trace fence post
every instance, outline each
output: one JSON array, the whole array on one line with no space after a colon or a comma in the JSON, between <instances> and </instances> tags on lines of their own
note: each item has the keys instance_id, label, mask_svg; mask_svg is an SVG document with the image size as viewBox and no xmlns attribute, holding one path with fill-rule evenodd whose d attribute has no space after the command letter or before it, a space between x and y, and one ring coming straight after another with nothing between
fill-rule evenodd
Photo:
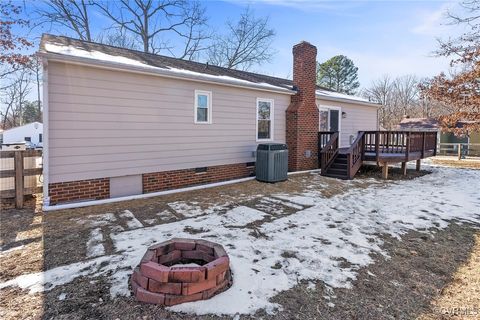
<instances>
[{"instance_id":1,"label":"fence post","mask_svg":"<svg viewBox=\"0 0 480 320\"><path fill-rule=\"evenodd\" d=\"M24 152L22 151L15 151L14 157L15 165L15 196L16 208L20 208L19 209L23 208L24 202L24 178L23 180L24 172Z\"/></svg>"}]
</instances>

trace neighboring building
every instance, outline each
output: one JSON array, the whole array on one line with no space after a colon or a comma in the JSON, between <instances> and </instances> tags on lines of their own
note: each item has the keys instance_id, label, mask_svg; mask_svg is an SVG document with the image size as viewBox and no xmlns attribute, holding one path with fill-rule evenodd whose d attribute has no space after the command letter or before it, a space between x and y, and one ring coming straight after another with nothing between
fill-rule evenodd
<instances>
[{"instance_id":1,"label":"neighboring building","mask_svg":"<svg viewBox=\"0 0 480 320\"><path fill-rule=\"evenodd\" d=\"M318 130L340 130L340 145L347 147L360 130L378 130L377 105L361 98L337 93L316 86L316 47L304 41L293 48L294 63L293 80L284 79L224 68L57 36L43 35L40 49L44 66L44 122L46 126L44 153L44 188L47 205L139 194L245 177L253 174L257 143L268 141L287 143L289 150L289 171L318 169Z\"/></svg>"},{"instance_id":2,"label":"neighboring building","mask_svg":"<svg viewBox=\"0 0 480 320\"><path fill-rule=\"evenodd\" d=\"M473 132L467 135L456 136L453 132L442 132L440 124L438 120L433 118L404 118L397 127L398 130L411 131L435 131L439 133L439 142L447 144L457 143L461 143L480 144L480 132ZM458 121L456 128L461 128L466 121Z\"/></svg>"},{"instance_id":3,"label":"neighboring building","mask_svg":"<svg viewBox=\"0 0 480 320\"><path fill-rule=\"evenodd\" d=\"M15 145L25 144L28 147L36 148L34 147L41 147L43 142L43 124L39 122L34 122L28 124L6 130L3 131L2 146Z\"/></svg>"}]
</instances>

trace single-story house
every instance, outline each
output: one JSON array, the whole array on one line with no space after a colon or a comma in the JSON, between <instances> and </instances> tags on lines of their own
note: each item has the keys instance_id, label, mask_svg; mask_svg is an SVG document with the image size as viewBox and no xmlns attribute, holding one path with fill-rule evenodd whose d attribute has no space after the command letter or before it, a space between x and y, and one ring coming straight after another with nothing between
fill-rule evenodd
<instances>
[{"instance_id":1,"label":"single-story house","mask_svg":"<svg viewBox=\"0 0 480 320\"><path fill-rule=\"evenodd\" d=\"M26 144L30 147L34 148L37 147L41 147L43 142L43 124L39 122L33 122L28 124L8 129L3 131L2 136L1 142L2 146L6 146L16 144Z\"/></svg>"},{"instance_id":2,"label":"single-story house","mask_svg":"<svg viewBox=\"0 0 480 320\"><path fill-rule=\"evenodd\" d=\"M318 169L318 132L323 130L340 132L339 146L348 147L359 130L378 130L377 104L361 98L338 93L316 86L316 47L305 41L293 46L293 80L225 68L58 36L46 34L41 39L40 52L43 62L44 92L43 97L45 133L44 146L44 204L48 206L64 203L112 198L154 192L251 176L254 171L256 146L263 142L287 143L289 150L289 171Z\"/></svg>"}]
</instances>

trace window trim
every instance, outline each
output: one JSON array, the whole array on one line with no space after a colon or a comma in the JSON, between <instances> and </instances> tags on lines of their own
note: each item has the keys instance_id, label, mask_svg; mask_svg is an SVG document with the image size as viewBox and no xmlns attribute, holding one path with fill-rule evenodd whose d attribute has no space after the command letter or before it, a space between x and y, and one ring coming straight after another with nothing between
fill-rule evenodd
<instances>
[{"instance_id":1,"label":"window trim","mask_svg":"<svg viewBox=\"0 0 480 320\"><path fill-rule=\"evenodd\" d=\"M261 98L257 98L256 101L256 129L255 133L256 141L258 142L262 142L273 141L274 139L274 99ZM266 139L259 139L258 136L258 128L259 116L258 118L259 112L259 102L266 102L270 103L270 134L271 132L270 138Z\"/></svg>"},{"instance_id":2,"label":"window trim","mask_svg":"<svg viewBox=\"0 0 480 320\"><path fill-rule=\"evenodd\" d=\"M195 90L194 93L194 123L197 124L212 124L212 93L211 91L199 90ZM208 103L207 110L207 121L198 121L197 118L198 100L198 96L201 95L206 95L208 98L207 105Z\"/></svg>"},{"instance_id":3,"label":"window trim","mask_svg":"<svg viewBox=\"0 0 480 320\"><path fill-rule=\"evenodd\" d=\"M330 110L336 110L339 112L338 131L341 138L342 132L342 107L340 106L320 105L317 105L318 110L319 108L319 112L322 111L328 111L328 119L327 123L329 127L328 130L328 131L332 131L330 129L331 124L330 121ZM341 144L341 139L339 139L339 147L343 147L342 142ZM320 123L320 116L319 118L319 125Z\"/></svg>"}]
</instances>

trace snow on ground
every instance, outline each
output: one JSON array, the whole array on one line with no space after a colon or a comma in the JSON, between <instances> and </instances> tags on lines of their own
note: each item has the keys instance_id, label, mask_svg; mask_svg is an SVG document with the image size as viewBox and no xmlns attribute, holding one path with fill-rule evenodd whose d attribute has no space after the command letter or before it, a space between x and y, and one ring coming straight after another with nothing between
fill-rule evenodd
<instances>
[{"instance_id":1,"label":"snow on ground","mask_svg":"<svg viewBox=\"0 0 480 320\"><path fill-rule=\"evenodd\" d=\"M175 237L192 237L184 231L185 227L206 230L195 237L208 239L222 244L230 256L234 282L232 288L209 300L183 304L169 309L195 314L241 314L252 313L261 308L271 313L281 307L268 300L280 292L294 287L299 280L322 281L330 288L349 288L356 277L358 269L373 262L370 254L374 252L386 255L382 250L382 241L377 234L387 234L400 239L402 235L410 230L426 231L430 227L445 228L450 220L480 224L480 171L432 167L432 174L411 181L391 182L386 186L379 184L363 189L355 188L346 193L328 198L313 190L299 195L280 194L268 197L309 207L289 215L262 220L269 214L243 205L226 212L214 211L207 215L194 216L185 220L111 234L116 254L52 269L42 273L22 276L1 284L0 288L13 285L29 289L33 292L49 289L53 286L65 283L80 275L101 276L110 278L112 296L129 295L128 278L132 270L138 263L149 245ZM255 220L257 229L266 236L257 238L248 225ZM50 287L43 286L47 282L51 283Z\"/></svg>"},{"instance_id":2,"label":"snow on ground","mask_svg":"<svg viewBox=\"0 0 480 320\"><path fill-rule=\"evenodd\" d=\"M211 214L225 209L228 204L221 206L217 205L211 206L205 209L202 209L198 202L193 201L191 202L179 201L168 203L168 206L176 212L186 217L195 217L201 215Z\"/></svg>"},{"instance_id":3,"label":"snow on ground","mask_svg":"<svg viewBox=\"0 0 480 320\"><path fill-rule=\"evenodd\" d=\"M103 243L102 243L104 239L103 236L101 228L96 228L91 230L90 237L87 242L87 252L86 254L88 258L90 258L100 256L105 254L105 249Z\"/></svg>"},{"instance_id":4,"label":"snow on ground","mask_svg":"<svg viewBox=\"0 0 480 320\"><path fill-rule=\"evenodd\" d=\"M127 220L126 223L128 228L131 229L142 228L143 226L143 225L139 220L135 218L134 214L130 211L129 210L125 210L124 212L120 214L120 217L124 218Z\"/></svg>"}]
</instances>

